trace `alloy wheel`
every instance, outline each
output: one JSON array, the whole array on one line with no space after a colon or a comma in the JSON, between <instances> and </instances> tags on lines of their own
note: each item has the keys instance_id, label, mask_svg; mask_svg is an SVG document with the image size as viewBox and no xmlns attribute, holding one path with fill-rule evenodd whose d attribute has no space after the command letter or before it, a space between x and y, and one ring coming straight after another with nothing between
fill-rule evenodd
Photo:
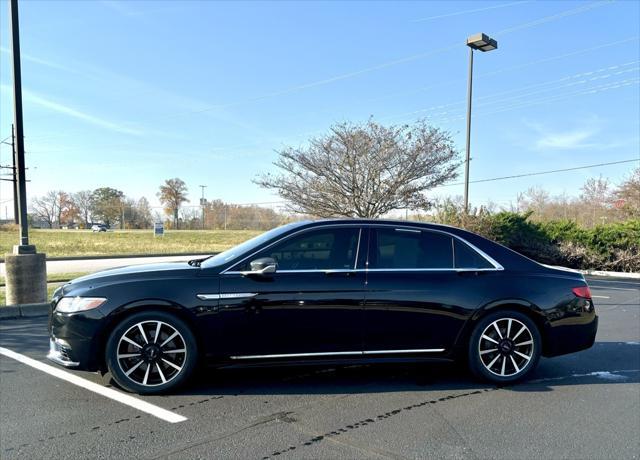
<instances>
[{"instance_id":1,"label":"alloy wheel","mask_svg":"<svg viewBox=\"0 0 640 460\"><path fill-rule=\"evenodd\" d=\"M187 348L185 340L178 330L166 322L153 320L139 322L130 327L120 338L117 347L117 362L124 375L134 383L145 386L154 386L163 385L175 379L181 372L186 362L187 354Z\"/></svg>"},{"instance_id":2,"label":"alloy wheel","mask_svg":"<svg viewBox=\"0 0 640 460\"><path fill-rule=\"evenodd\" d=\"M512 377L522 372L530 363L534 355L534 341L532 333L526 325L514 318L500 318L489 324L481 334L478 344L478 350L480 361L489 372L500 377Z\"/></svg>"}]
</instances>

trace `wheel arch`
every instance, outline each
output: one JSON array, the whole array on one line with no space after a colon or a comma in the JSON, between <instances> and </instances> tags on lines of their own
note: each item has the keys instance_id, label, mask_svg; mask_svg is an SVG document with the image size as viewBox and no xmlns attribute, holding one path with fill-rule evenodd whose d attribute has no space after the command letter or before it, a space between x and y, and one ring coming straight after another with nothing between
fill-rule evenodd
<instances>
[{"instance_id":1,"label":"wheel arch","mask_svg":"<svg viewBox=\"0 0 640 460\"><path fill-rule=\"evenodd\" d=\"M547 332L548 322L545 314L542 309L530 302L523 299L503 299L490 302L478 308L466 322L458 334L454 347L455 355L458 356L466 357L469 341L475 327L483 318L490 314L500 311L515 311L525 315L533 321L539 331L542 341L542 353L544 354L548 347L547 342Z\"/></svg>"},{"instance_id":2,"label":"wheel arch","mask_svg":"<svg viewBox=\"0 0 640 460\"><path fill-rule=\"evenodd\" d=\"M202 341L201 336L196 324L194 315L185 307L175 302L163 299L145 299L128 303L117 308L110 313L107 317L107 323L101 332L98 338L96 351L99 358L98 363L101 371L105 372L107 368L105 360L105 350L110 334L117 325L129 317L137 313L148 311L160 311L172 314L182 320L190 329L196 339L196 345L201 351Z\"/></svg>"}]
</instances>

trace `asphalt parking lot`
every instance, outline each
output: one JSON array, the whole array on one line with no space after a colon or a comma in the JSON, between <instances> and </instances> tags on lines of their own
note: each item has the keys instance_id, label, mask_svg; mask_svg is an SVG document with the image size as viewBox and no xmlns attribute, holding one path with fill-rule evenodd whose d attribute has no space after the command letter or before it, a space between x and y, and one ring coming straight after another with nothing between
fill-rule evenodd
<instances>
[{"instance_id":1,"label":"asphalt parking lot","mask_svg":"<svg viewBox=\"0 0 640 460\"><path fill-rule=\"evenodd\" d=\"M640 454L640 283L634 281L589 280L600 321L596 345L587 351L542 361L531 380L514 386L499 388L474 381L463 368L448 364L427 365L355 366L344 368L303 368L270 370L202 371L192 384L176 395L135 398L187 418L176 424L61 379L9 357L0 354L0 458L14 458L352 458L493 458L516 459L539 458L638 458ZM44 357L49 348L45 317L0 322L0 347L47 364ZM109 383L108 377L82 372L69 372L91 382Z\"/></svg>"}]
</instances>

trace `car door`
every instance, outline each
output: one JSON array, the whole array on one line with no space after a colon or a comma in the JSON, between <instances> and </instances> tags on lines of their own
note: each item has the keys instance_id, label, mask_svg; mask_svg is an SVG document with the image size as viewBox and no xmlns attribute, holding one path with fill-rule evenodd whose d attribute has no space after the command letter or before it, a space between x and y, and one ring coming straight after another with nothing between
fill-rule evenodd
<instances>
[{"instance_id":1,"label":"car door","mask_svg":"<svg viewBox=\"0 0 640 460\"><path fill-rule=\"evenodd\" d=\"M222 274L220 280L220 299L219 314L224 346L228 353L236 359L258 359L262 357L287 358L296 355L325 356L347 356L359 353L362 348L362 321L365 281L363 272L356 271L362 230L359 225L334 225L303 230L285 238L252 255ZM265 257L274 258L278 265L275 273L263 275L244 274L250 269L250 261Z\"/></svg>"},{"instance_id":2,"label":"car door","mask_svg":"<svg viewBox=\"0 0 640 460\"><path fill-rule=\"evenodd\" d=\"M380 226L372 229L368 255L367 289L365 304L365 350L404 353L421 353L432 355L449 351L465 321L481 300L474 291L478 286L480 270L495 268L483 259L476 260L472 249L459 239L445 232L425 229L388 226ZM456 261L461 265L478 265L467 269L454 266Z\"/></svg>"}]
</instances>

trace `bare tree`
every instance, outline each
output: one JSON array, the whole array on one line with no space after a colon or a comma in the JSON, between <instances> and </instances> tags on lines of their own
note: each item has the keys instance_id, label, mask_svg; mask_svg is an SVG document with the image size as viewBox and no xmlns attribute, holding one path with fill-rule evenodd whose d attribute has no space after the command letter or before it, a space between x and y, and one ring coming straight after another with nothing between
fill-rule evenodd
<instances>
[{"instance_id":1,"label":"bare tree","mask_svg":"<svg viewBox=\"0 0 640 460\"><path fill-rule=\"evenodd\" d=\"M277 175L267 174L260 176L253 181L262 187L273 190L290 203L289 211L325 217L334 216L375 218L395 209L427 209L432 205L425 195L426 191L457 177L458 156L449 133L430 126L423 120L414 125L392 126L385 127L371 120L364 124L343 123L332 127L328 135L312 139L306 148L287 148L279 152L279 159L274 164L283 172Z\"/></svg>"},{"instance_id":2,"label":"bare tree","mask_svg":"<svg viewBox=\"0 0 640 460\"><path fill-rule=\"evenodd\" d=\"M617 189L615 192L616 199L620 201L618 206L625 215L630 218L640 218L640 167L634 170L629 178L624 181Z\"/></svg>"},{"instance_id":3,"label":"bare tree","mask_svg":"<svg viewBox=\"0 0 640 460\"><path fill-rule=\"evenodd\" d=\"M48 227L52 229L58 215L58 191L50 191L41 197L37 197L32 200L32 207L34 215L41 220L47 223Z\"/></svg>"},{"instance_id":4,"label":"bare tree","mask_svg":"<svg viewBox=\"0 0 640 460\"><path fill-rule=\"evenodd\" d=\"M174 227L178 229L179 221L178 217L180 208L184 202L189 202L187 195L188 190L185 182L178 178L174 178L165 180L165 184L160 186L160 190L157 195L164 207L167 215L173 216L174 222Z\"/></svg>"},{"instance_id":5,"label":"bare tree","mask_svg":"<svg viewBox=\"0 0 640 460\"><path fill-rule=\"evenodd\" d=\"M611 200L611 196L610 183L608 179L601 176L597 178L589 178L584 184L581 189L582 193L580 196L581 200L590 205L602 207L609 203Z\"/></svg>"},{"instance_id":6,"label":"bare tree","mask_svg":"<svg viewBox=\"0 0 640 460\"><path fill-rule=\"evenodd\" d=\"M92 192L89 190L85 190L74 193L72 196L73 201L78 210L80 216L86 227L89 222L89 216L93 205L92 198Z\"/></svg>"},{"instance_id":7,"label":"bare tree","mask_svg":"<svg viewBox=\"0 0 640 460\"><path fill-rule=\"evenodd\" d=\"M36 217L47 223L48 227L60 226L66 223L73 223L78 216L78 211L76 206L67 193L63 191L49 191L44 196L35 198L32 202L32 209Z\"/></svg>"}]
</instances>

